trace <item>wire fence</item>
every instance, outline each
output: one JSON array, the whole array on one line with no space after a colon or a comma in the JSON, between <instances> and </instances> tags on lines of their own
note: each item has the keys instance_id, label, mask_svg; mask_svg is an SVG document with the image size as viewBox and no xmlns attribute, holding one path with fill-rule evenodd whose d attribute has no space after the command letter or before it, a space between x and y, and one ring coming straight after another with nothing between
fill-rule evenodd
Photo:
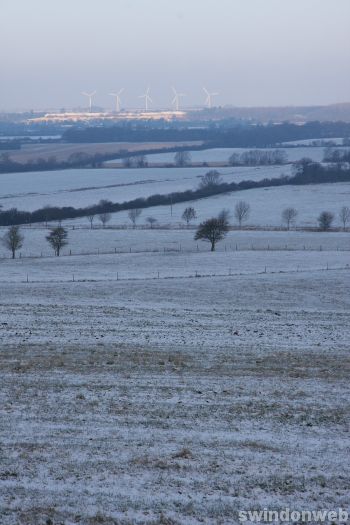
<instances>
[{"instance_id":1,"label":"wire fence","mask_svg":"<svg viewBox=\"0 0 350 525\"><path fill-rule=\"evenodd\" d=\"M350 263L344 266L326 265L306 268L299 265L293 268L272 268L267 266L255 271L235 271L230 268L224 272L214 273L206 273L202 271L192 271L189 273L182 273L171 274L159 271L152 272L147 275L132 275L127 271L116 271L114 275L103 278L82 277L79 273L73 273L62 278L41 279L33 277L28 273L21 278L2 280L0 282L5 283L31 283L35 284L74 283L85 283L129 281L144 281L196 279L225 278L236 277L240 276L245 277L272 274L302 274L314 272L343 271L350 271Z\"/></svg>"},{"instance_id":2,"label":"wire fence","mask_svg":"<svg viewBox=\"0 0 350 525\"><path fill-rule=\"evenodd\" d=\"M62 251L59 257L70 257L110 255L137 254L172 254L179 253L188 254L208 252L208 248L204 245L197 244L194 248L187 248L180 244L176 247L172 247L136 248L120 249L116 248L108 250L100 249L76 251L72 249ZM299 246L284 244L286 245L275 245L247 244L241 245L232 243L219 246L217 251L221 253L226 252L244 252L248 251L269 252L321 252L325 251L350 252L350 238L349 241L349 246L338 246L334 247L321 245L310 246L304 245ZM17 252L16 258L21 259L56 258L55 253L42 251L38 253ZM11 253L1 253L0 259L12 259Z\"/></svg>"}]
</instances>

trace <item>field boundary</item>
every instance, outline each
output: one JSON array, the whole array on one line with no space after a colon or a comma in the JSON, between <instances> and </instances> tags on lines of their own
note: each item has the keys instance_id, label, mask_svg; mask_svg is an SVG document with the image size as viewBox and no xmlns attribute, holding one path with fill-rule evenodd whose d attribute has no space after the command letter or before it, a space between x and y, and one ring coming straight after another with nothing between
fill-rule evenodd
<instances>
[{"instance_id":1,"label":"field boundary","mask_svg":"<svg viewBox=\"0 0 350 525\"><path fill-rule=\"evenodd\" d=\"M25 283L38 284L79 283L90 283L115 282L124 281L122 282L145 281L172 280L221 278L240 277L238 276L246 277L260 275L286 274L307 273L331 271L350 271L350 264L345 266L337 267L330 267L328 264L322 267L308 268L283 269L278 270L270 269L266 266L261 271L247 272L234 272L229 269L224 273L203 273L196 271L186 275L161 275L161 272L154 272L154 276L134 277L123 277L122 272L116 271L116 278L97 279L81 278L77 278L76 274L72 273L70 278L62 279L49 279L45 280L35 279L31 279L29 273L23 280L0 280L0 284L21 284Z\"/></svg>"},{"instance_id":2,"label":"field boundary","mask_svg":"<svg viewBox=\"0 0 350 525\"><path fill-rule=\"evenodd\" d=\"M113 250L103 250L97 249L92 251L88 251L61 253L59 258L74 257L92 256L115 255L138 254L159 254L180 253L184 254L207 253L211 251L204 248L201 249L199 244L196 249L183 249L180 244L179 248L169 248L139 249L132 249L131 247L127 250L119 250L116 248ZM225 245L223 249L217 251L216 253L241 252L249 252L253 251L260 252L350 252L350 243L348 248L339 247L333 248L328 248L321 245L313 247L308 247L304 244L302 247L284 246L270 246L272 245L258 246L253 245L241 247L232 243L229 245ZM49 254L45 252L38 254L23 254L20 252L15 260L32 259L45 259L58 258L53 254ZM0 260L12 260L12 254L0 256Z\"/></svg>"}]
</instances>

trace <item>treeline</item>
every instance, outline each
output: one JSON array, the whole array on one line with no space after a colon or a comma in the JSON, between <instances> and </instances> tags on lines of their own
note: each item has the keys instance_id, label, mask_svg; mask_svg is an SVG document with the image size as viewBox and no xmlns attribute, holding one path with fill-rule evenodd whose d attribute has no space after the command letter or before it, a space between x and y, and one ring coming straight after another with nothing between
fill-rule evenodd
<instances>
[{"instance_id":1,"label":"treeline","mask_svg":"<svg viewBox=\"0 0 350 525\"><path fill-rule=\"evenodd\" d=\"M327 148L324 153L324 162L340 163L344 163L345 162L350 163L350 150L341 149Z\"/></svg>"},{"instance_id":2,"label":"treeline","mask_svg":"<svg viewBox=\"0 0 350 525\"><path fill-rule=\"evenodd\" d=\"M246 180L239 182L212 184L206 186L200 185L197 189L163 195L157 194L144 198L139 198L121 203L114 203L108 200L104 200L95 205L83 208L65 207L45 207L31 212L21 211L14 208L0 212L0 225L4 226L54 221L61 221L65 219L71 219L96 215L103 213L113 213L125 210L146 208L163 205L170 205L204 198L224 193L258 188L275 187L287 185L301 185L321 183L350 182L350 169L339 168L335 165L327 167L306 160L295 165L295 175L257 181Z\"/></svg>"},{"instance_id":3,"label":"treeline","mask_svg":"<svg viewBox=\"0 0 350 525\"><path fill-rule=\"evenodd\" d=\"M123 124L106 127L93 127L83 128L73 127L66 130L63 135L64 141L76 143L109 142L160 142L203 141L208 142L217 147L265 147L274 146L283 142L299 140L344 137L350 136L350 124L343 122L310 122L303 125L297 125L288 123L264 125L247 125L237 124L228 129L218 122L206 127L191 127L189 122L181 128L174 128L169 124L162 128L138 126L134 124Z\"/></svg>"},{"instance_id":4,"label":"treeline","mask_svg":"<svg viewBox=\"0 0 350 525\"><path fill-rule=\"evenodd\" d=\"M277 165L286 164L288 161L288 157L285 151L276 149L278 150L252 150L246 151L240 154L238 153L233 153L229 158L229 164L232 166L260 166Z\"/></svg>"}]
</instances>

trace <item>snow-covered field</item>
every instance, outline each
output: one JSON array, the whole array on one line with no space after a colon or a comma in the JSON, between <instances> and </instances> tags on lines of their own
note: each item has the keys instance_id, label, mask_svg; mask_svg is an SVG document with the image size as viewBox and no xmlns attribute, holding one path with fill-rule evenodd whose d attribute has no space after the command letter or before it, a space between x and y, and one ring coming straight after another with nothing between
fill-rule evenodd
<instances>
[{"instance_id":1,"label":"snow-covered field","mask_svg":"<svg viewBox=\"0 0 350 525\"><path fill-rule=\"evenodd\" d=\"M146 279L202 276L238 274L288 271L286 272L307 271L318 269L323 270L337 268L349 268L348 279L350 276L350 251L294 251L260 250L236 251L232 249L225 252L179 252L108 254L60 257L20 259L14 261L7 259L0 260L0 282L24 281L27 279L37 281L61 281L74 280L89 280Z\"/></svg>"},{"instance_id":2,"label":"snow-covered field","mask_svg":"<svg viewBox=\"0 0 350 525\"><path fill-rule=\"evenodd\" d=\"M209 252L209 243L194 241L195 228L169 229L145 229L141 228L133 229L117 229L112 227L105 229L98 228L91 230L85 221L85 227L68 227L68 245L62 249L62 255L92 254L114 252L167 252L171 251L194 252ZM238 230L229 232L225 240L217 245L217 251L266 250L307 250L338 251L350 250L350 236L348 232L334 232L330 233L293 231L254 231ZM24 238L23 245L18 254L27 257L53 256L53 252L46 240L48 228L38 226L21 228L21 232ZM1 242L0 245L0 257L10 257L10 253ZM0 228L0 238L4 235L6 228Z\"/></svg>"},{"instance_id":3,"label":"snow-covered field","mask_svg":"<svg viewBox=\"0 0 350 525\"><path fill-rule=\"evenodd\" d=\"M227 162L230 156L234 153L240 154L252 148L214 148L209 150L191 151L190 153L192 162ZM304 157L308 157L315 161L320 162L323 160L324 154L324 147L313 147L311 148L302 146L297 148L271 148L271 152L277 149L284 151L287 155L289 161L292 162L299 160ZM147 158L150 163L173 163L175 154L167 152L167 153L148 154ZM115 160L109 162L111 163L120 162Z\"/></svg>"},{"instance_id":4,"label":"snow-covered field","mask_svg":"<svg viewBox=\"0 0 350 525\"><path fill-rule=\"evenodd\" d=\"M13 207L30 211L46 205L69 206L79 207L95 204L101 199L108 199L118 202L151 195L157 193L165 194L174 191L183 191L187 189L195 189L208 168L181 168L111 169L92 169L62 170L43 172L0 174L0 204L6 209ZM282 166L233 168L223 168L219 170L226 182L246 180L260 180L264 178L274 178L291 173L291 165ZM241 150L214 149L205 151L193 152L194 161L208 161L223 160L234 151L245 151ZM292 161L308 156L318 161L322 160L323 148L304 148L285 149ZM168 155L170 160L172 154L161 154L154 156L156 160L166 161L162 157Z\"/></svg>"},{"instance_id":5,"label":"snow-covered field","mask_svg":"<svg viewBox=\"0 0 350 525\"><path fill-rule=\"evenodd\" d=\"M336 145L343 145L344 141L344 138L343 138L338 137L338 138L328 138L321 139L317 138L313 139L307 139L292 141L287 141L281 144L286 145L308 146L312 146L316 143L318 143L322 141L326 141L332 143Z\"/></svg>"},{"instance_id":6,"label":"snow-covered field","mask_svg":"<svg viewBox=\"0 0 350 525\"><path fill-rule=\"evenodd\" d=\"M348 270L300 273L247 275L217 278L70 283L1 283L0 305L1 319L1 420L0 433L1 455L0 485L2 525L38 525L56 523L92 525L237 524L239 510L264 509L349 509L349 394L350 282Z\"/></svg>"},{"instance_id":7,"label":"snow-covered field","mask_svg":"<svg viewBox=\"0 0 350 525\"><path fill-rule=\"evenodd\" d=\"M194 241L194 230L179 225L184 207L193 203L200 221L243 199L251 204L250 224L280 226L283 207L294 206L299 210L298 225L315 225L320 210L336 212L350 201L350 184L330 184L243 191L175 206L144 209L137 229L131 229L126 212L114 214L108 228L89 229L88 220L66 221L69 242L60 258L53 257L45 238L49 230L42 225L23 226L24 242L20 258L12 261L2 245L0 251L0 525L216 525L237 524L239 510L282 509L349 509L349 446L350 236L348 232L262 231L231 231L212 254L207 243ZM203 170L117 170L108 169L0 176L1 205L30 209L50 203L84 205L106 197L116 201L196 186ZM146 217L153 216L169 228L144 229ZM266 176L263 169L251 169L250 177L238 170L234 176L247 178Z\"/></svg>"},{"instance_id":8,"label":"snow-covered field","mask_svg":"<svg viewBox=\"0 0 350 525\"><path fill-rule=\"evenodd\" d=\"M194 224L218 214L224 208L231 210L231 222L235 225L234 212L235 204L241 200L249 202L251 210L246 225L255 226L265 226L282 227L281 213L287 207L293 206L298 210L297 226L318 227L317 219L322 210L331 211L335 214L334 226L342 227L338 215L342 206L350 206L350 183L336 183L332 184L319 184L303 186L288 186L246 190L213 196L208 198L179 204L174 204L171 211L170 206L163 206L151 207L143 210L139 220L139 224L146 224L147 217L153 217L157 219L159 225L166 225L171 224L176 225L183 224L182 217L184 209L188 206L194 207L197 213L197 219ZM130 224L127 211L112 214L110 225L125 225ZM87 224L87 218L80 218L75 221L67 221L68 224Z\"/></svg>"},{"instance_id":9,"label":"snow-covered field","mask_svg":"<svg viewBox=\"0 0 350 525\"><path fill-rule=\"evenodd\" d=\"M121 202L141 197L145 197L155 194L165 194L175 191L184 191L188 189L196 189L208 169L204 168L147 168L145 169L88 169L6 174L0 174L0 204L6 209L13 207L30 211L47 205L56 206L68 206L81 207L98 203L100 199L107 199L117 202ZM291 165L285 166L246 168L221 168L219 171L226 182L246 180L260 180L266 178L276 178L283 174L290 174Z\"/></svg>"}]
</instances>

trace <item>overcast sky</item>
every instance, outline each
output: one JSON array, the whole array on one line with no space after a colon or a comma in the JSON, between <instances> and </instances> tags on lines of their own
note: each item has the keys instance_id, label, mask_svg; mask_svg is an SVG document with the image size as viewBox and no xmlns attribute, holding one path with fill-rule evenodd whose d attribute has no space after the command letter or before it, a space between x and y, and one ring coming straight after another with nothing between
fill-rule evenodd
<instances>
[{"instance_id":1,"label":"overcast sky","mask_svg":"<svg viewBox=\"0 0 350 525\"><path fill-rule=\"evenodd\" d=\"M150 85L155 106L164 106L170 102L172 85L187 93L186 105L203 104L202 86L219 93L217 104L231 104L239 106L317 104L350 101L350 0L0 0L0 50L1 64L0 109L72 107L85 104L80 91L97 90L95 103L108 108L113 102L108 92L124 87L123 106L134 107L142 103L137 97Z\"/></svg>"}]
</instances>

